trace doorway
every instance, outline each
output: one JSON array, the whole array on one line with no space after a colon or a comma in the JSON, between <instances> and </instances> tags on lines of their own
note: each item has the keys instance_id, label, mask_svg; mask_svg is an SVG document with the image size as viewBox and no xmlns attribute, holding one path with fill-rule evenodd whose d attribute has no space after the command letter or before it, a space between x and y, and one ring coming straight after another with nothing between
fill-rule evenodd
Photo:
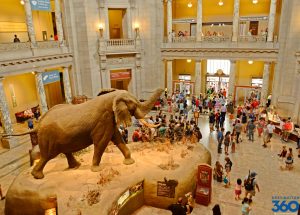
<instances>
[{"instance_id":1,"label":"doorway","mask_svg":"<svg viewBox=\"0 0 300 215\"><path fill-rule=\"evenodd\" d=\"M125 69L123 70L111 70L110 73L111 87L117 89L123 90L127 90L128 91L131 80L131 70L129 69Z\"/></svg>"},{"instance_id":2,"label":"doorway","mask_svg":"<svg viewBox=\"0 0 300 215\"><path fill-rule=\"evenodd\" d=\"M126 12L126 9L108 9L109 23L109 29L110 39L121 39L128 38L128 16Z\"/></svg>"}]
</instances>

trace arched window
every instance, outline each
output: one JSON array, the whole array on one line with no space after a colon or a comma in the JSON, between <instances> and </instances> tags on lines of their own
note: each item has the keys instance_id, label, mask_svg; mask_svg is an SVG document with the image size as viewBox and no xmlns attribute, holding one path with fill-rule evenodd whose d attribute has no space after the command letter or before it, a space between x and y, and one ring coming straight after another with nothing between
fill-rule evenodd
<instances>
[{"instance_id":1,"label":"arched window","mask_svg":"<svg viewBox=\"0 0 300 215\"><path fill-rule=\"evenodd\" d=\"M217 71L221 69L225 75L229 75L230 73L230 60L207 60L207 70L208 74L213 75L217 73Z\"/></svg>"}]
</instances>

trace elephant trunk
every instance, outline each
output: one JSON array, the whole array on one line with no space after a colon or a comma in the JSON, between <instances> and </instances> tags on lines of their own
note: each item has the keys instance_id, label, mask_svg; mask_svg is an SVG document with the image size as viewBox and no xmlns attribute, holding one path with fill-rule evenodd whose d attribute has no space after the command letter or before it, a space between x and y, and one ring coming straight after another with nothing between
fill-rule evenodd
<instances>
[{"instance_id":1,"label":"elephant trunk","mask_svg":"<svg viewBox=\"0 0 300 215\"><path fill-rule=\"evenodd\" d=\"M155 103L160 97L160 95L165 91L162 89L157 89L153 94L147 101L143 102L139 102L134 115L138 119L142 119L146 116L145 115L149 113L153 107Z\"/></svg>"}]
</instances>

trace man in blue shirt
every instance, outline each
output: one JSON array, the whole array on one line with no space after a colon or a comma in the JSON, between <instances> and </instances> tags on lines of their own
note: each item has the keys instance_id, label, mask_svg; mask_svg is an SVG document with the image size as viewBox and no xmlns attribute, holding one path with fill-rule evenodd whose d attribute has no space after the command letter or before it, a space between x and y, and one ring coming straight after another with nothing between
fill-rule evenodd
<instances>
[{"instance_id":1,"label":"man in blue shirt","mask_svg":"<svg viewBox=\"0 0 300 215\"><path fill-rule=\"evenodd\" d=\"M218 145L218 153L220 153L221 155L222 151L222 144L224 137L224 128L222 128L218 131L217 135Z\"/></svg>"}]
</instances>

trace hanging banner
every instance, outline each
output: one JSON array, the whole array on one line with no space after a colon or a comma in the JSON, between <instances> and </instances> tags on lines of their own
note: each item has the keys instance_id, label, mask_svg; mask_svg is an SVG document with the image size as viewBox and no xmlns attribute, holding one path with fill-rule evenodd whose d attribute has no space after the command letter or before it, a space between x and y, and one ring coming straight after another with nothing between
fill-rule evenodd
<instances>
[{"instance_id":1,"label":"hanging banner","mask_svg":"<svg viewBox=\"0 0 300 215\"><path fill-rule=\"evenodd\" d=\"M44 85L52 83L59 81L60 81L60 75L59 71L53 71L49 72L44 72L42 75L43 83Z\"/></svg>"},{"instance_id":2,"label":"hanging banner","mask_svg":"<svg viewBox=\"0 0 300 215\"><path fill-rule=\"evenodd\" d=\"M30 0L31 8L33 10L46 11L50 11L51 9L50 4L50 0Z\"/></svg>"}]
</instances>

